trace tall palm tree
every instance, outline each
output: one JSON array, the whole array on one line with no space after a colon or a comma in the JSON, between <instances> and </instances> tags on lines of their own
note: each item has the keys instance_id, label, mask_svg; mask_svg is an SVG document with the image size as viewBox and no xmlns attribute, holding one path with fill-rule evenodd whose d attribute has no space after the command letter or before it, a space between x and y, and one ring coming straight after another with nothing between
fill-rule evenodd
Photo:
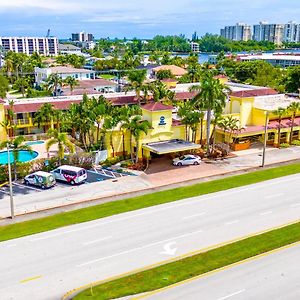
<instances>
[{"instance_id":1,"label":"tall palm tree","mask_svg":"<svg viewBox=\"0 0 300 300\"><path fill-rule=\"evenodd\" d=\"M53 121L55 116L55 112L56 112L52 104L48 103L44 103L40 108L35 114L34 119L34 123L38 125L39 128L43 122L44 124L44 132L46 133L48 127L49 127L48 123L50 123L50 127L53 128Z\"/></svg>"},{"instance_id":2,"label":"tall palm tree","mask_svg":"<svg viewBox=\"0 0 300 300\"><path fill-rule=\"evenodd\" d=\"M50 138L46 143L46 149L48 153L49 151L49 150L53 145L57 144L58 148L58 153L59 165L61 165L61 161L64 157L65 149L68 148L71 153L74 153L75 151L75 146L68 138L67 133L62 133L55 129L50 129L48 132L48 134Z\"/></svg>"},{"instance_id":3,"label":"tall palm tree","mask_svg":"<svg viewBox=\"0 0 300 300\"><path fill-rule=\"evenodd\" d=\"M138 158L139 144L140 137L142 133L147 134L151 126L149 122L148 121L144 121L140 118L143 118L139 115L138 115L131 118L129 123L125 126L124 127L129 130L130 134L130 140L131 158L133 162L133 152L132 141L132 137L134 137L136 144L136 155L135 162L138 162Z\"/></svg>"},{"instance_id":4,"label":"tall palm tree","mask_svg":"<svg viewBox=\"0 0 300 300\"><path fill-rule=\"evenodd\" d=\"M277 116L278 118L278 146L280 146L281 140L281 125L283 117L286 115L286 109L281 107L279 107L279 108L273 111L273 114Z\"/></svg>"},{"instance_id":5,"label":"tall palm tree","mask_svg":"<svg viewBox=\"0 0 300 300\"><path fill-rule=\"evenodd\" d=\"M210 153L210 137L211 129L212 111L222 111L226 104L227 95L228 87L222 84L218 79L214 79L212 72L208 72L201 78L200 85L195 85L190 88L190 91L196 91L197 93L193 99L193 102L197 108L198 107L207 111L206 130L206 136L207 150L208 156Z\"/></svg>"},{"instance_id":6,"label":"tall palm tree","mask_svg":"<svg viewBox=\"0 0 300 300\"><path fill-rule=\"evenodd\" d=\"M166 104L172 104L175 99L175 92L168 89L166 85L163 82L159 81L155 81L149 85L149 89L152 93L154 101L157 102L163 102Z\"/></svg>"},{"instance_id":7,"label":"tall palm tree","mask_svg":"<svg viewBox=\"0 0 300 300\"><path fill-rule=\"evenodd\" d=\"M18 136L14 138L9 140L4 141L0 143L0 149L6 148L7 146L8 145L13 156L13 163L14 175L16 181L17 179L17 164L19 161L19 154L21 150L29 151L31 153L33 152L32 148L28 145L24 143L25 139L23 136Z\"/></svg>"},{"instance_id":8,"label":"tall palm tree","mask_svg":"<svg viewBox=\"0 0 300 300\"><path fill-rule=\"evenodd\" d=\"M292 117L290 136L289 142L291 145L292 141L293 135L293 130L294 128L296 115L299 113L300 109L300 103L298 102L292 102L287 108L288 112L291 113Z\"/></svg>"},{"instance_id":9,"label":"tall palm tree","mask_svg":"<svg viewBox=\"0 0 300 300\"><path fill-rule=\"evenodd\" d=\"M144 82L146 79L146 70L133 70L128 73L128 78L129 84L125 89L125 93L133 90L135 91L138 103L140 104L141 98L141 92L144 88Z\"/></svg>"},{"instance_id":10,"label":"tall palm tree","mask_svg":"<svg viewBox=\"0 0 300 300\"><path fill-rule=\"evenodd\" d=\"M71 95L73 92L75 87L79 85L78 79L77 81L74 77L70 76L67 76L63 82L65 84L69 86L70 87Z\"/></svg>"},{"instance_id":11,"label":"tall palm tree","mask_svg":"<svg viewBox=\"0 0 300 300\"><path fill-rule=\"evenodd\" d=\"M63 81L59 74L55 73L53 73L47 78L46 83L47 88L55 94L56 97L58 90L59 85L60 86L62 86L63 82Z\"/></svg>"}]
</instances>

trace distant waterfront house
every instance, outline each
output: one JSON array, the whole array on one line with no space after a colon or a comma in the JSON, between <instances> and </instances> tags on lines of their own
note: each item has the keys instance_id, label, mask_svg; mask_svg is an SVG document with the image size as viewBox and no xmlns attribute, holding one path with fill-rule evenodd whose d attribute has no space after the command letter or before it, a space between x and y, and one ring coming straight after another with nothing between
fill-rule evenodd
<instances>
[{"instance_id":1,"label":"distant waterfront house","mask_svg":"<svg viewBox=\"0 0 300 300\"><path fill-rule=\"evenodd\" d=\"M95 71L83 69L79 69L71 67L62 66L58 66L56 67L44 68L40 68L36 67L35 70L35 82L38 84L45 82L50 75L53 74L58 74L63 80L70 76L78 80L88 80L95 79Z\"/></svg>"},{"instance_id":2,"label":"distant waterfront house","mask_svg":"<svg viewBox=\"0 0 300 300\"><path fill-rule=\"evenodd\" d=\"M60 44L59 43L58 48L60 54L71 55L71 54L82 55L83 53L81 52L81 48L76 46L72 44Z\"/></svg>"},{"instance_id":3,"label":"distant waterfront house","mask_svg":"<svg viewBox=\"0 0 300 300\"><path fill-rule=\"evenodd\" d=\"M161 66L160 66L153 68L153 73L155 76L157 72L163 70L170 70L170 71L174 77L178 78L188 73L187 72L184 68L183 68L173 65L163 65Z\"/></svg>"}]
</instances>

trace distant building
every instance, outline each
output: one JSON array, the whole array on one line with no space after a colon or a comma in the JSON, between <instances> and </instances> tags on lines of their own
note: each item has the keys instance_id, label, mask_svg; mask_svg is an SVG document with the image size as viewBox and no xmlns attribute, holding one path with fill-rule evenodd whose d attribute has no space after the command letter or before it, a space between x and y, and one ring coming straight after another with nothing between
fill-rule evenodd
<instances>
[{"instance_id":1,"label":"distant building","mask_svg":"<svg viewBox=\"0 0 300 300\"><path fill-rule=\"evenodd\" d=\"M279 45L283 42L284 34L284 25L282 24L269 24L266 22L261 22L258 24L253 26L253 39L256 41L267 41L272 42L278 45Z\"/></svg>"},{"instance_id":2,"label":"distant building","mask_svg":"<svg viewBox=\"0 0 300 300\"><path fill-rule=\"evenodd\" d=\"M0 47L2 47L4 51L12 51L18 53L24 53L30 55L36 52L41 55L48 56L58 56L58 39L55 37L0 37Z\"/></svg>"},{"instance_id":3,"label":"distant building","mask_svg":"<svg viewBox=\"0 0 300 300\"><path fill-rule=\"evenodd\" d=\"M291 21L284 25L284 36L283 40L286 42L290 42L299 43L300 41L300 25L293 21Z\"/></svg>"},{"instance_id":4,"label":"distant building","mask_svg":"<svg viewBox=\"0 0 300 300\"><path fill-rule=\"evenodd\" d=\"M58 74L63 80L70 76L78 80L88 80L95 79L95 71L83 69L79 69L71 67L63 66L56 66L58 67L40 68L36 67L35 70L35 81L38 85L46 81L48 77L52 74Z\"/></svg>"},{"instance_id":5,"label":"distant building","mask_svg":"<svg viewBox=\"0 0 300 300\"><path fill-rule=\"evenodd\" d=\"M225 26L225 28L220 30L220 35L225 38L230 40L239 41L246 41L251 40L251 26L243 23L237 23L236 25L232 26Z\"/></svg>"},{"instance_id":6,"label":"distant building","mask_svg":"<svg viewBox=\"0 0 300 300\"><path fill-rule=\"evenodd\" d=\"M81 50L82 49L74 45L70 44L60 44L58 45L59 53L62 54L73 54L80 55L82 54Z\"/></svg>"},{"instance_id":7,"label":"distant building","mask_svg":"<svg viewBox=\"0 0 300 300\"><path fill-rule=\"evenodd\" d=\"M199 43L193 42L190 43L191 47L191 51L194 52L199 52L200 50Z\"/></svg>"},{"instance_id":8,"label":"distant building","mask_svg":"<svg viewBox=\"0 0 300 300\"><path fill-rule=\"evenodd\" d=\"M78 33L72 33L72 41L75 42L90 42L94 40L94 38L93 34L84 32L83 30L82 32Z\"/></svg>"}]
</instances>

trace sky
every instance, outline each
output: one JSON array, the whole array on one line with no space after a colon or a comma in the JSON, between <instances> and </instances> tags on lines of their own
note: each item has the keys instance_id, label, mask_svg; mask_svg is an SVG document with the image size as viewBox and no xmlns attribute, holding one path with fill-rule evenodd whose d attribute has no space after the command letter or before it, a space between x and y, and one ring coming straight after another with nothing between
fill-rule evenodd
<instances>
[{"instance_id":1,"label":"sky","mask_svg":"<svg viewBox=\"0 0 300 300\"><path fill-rule=\"evenodd\" d=\"M291 20L300 23L300 0L178 0L91 0L0 0L0 36L45 36L49 28L51 30L51 34L60 38L69 38L73 32L87 31L94 34L96 38L105 37L150 38L158 34L163 35L184 34L189 38L195 30L200 37L207 32L212 33L219 33L220 28L240 22L244 22L251 25L263 20L272 23L285 23Z\"/></svg>"}]
</instances>

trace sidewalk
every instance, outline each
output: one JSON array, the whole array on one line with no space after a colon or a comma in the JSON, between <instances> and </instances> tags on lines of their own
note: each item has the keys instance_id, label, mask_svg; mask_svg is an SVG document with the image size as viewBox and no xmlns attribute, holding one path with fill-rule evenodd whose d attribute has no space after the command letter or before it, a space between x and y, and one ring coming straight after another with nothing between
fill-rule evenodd
<instances>
[{"instance_id":1,"label":"sidewalk","mask_svg":"<svg viewBox=\"0 0 300 300\"><path fill-rule=\"evenodd\" d=\"M168 188L185 185L191 183L211 180L216 177L226 175L259 167L262 160L260 149L251 149L244 153L242 151L234 153L236 157L202 164L198 166L178 167L171 167L167 170L160 169L155 173L124 177L117 180L109 180L77 186L36 192L25 195L20 194L14 197L15 209L15 214L20 215L52 209L59 208L61 212L72 208L67 208L78 204L77 208L110 201ZM300 159L300 147L292 147L285 149L277 149L271 148L267 149L265 165L271 165ZM9 196L5 195L0 200L0 219L4 219L10 216Z\"/></svg>"}]
</instances>

